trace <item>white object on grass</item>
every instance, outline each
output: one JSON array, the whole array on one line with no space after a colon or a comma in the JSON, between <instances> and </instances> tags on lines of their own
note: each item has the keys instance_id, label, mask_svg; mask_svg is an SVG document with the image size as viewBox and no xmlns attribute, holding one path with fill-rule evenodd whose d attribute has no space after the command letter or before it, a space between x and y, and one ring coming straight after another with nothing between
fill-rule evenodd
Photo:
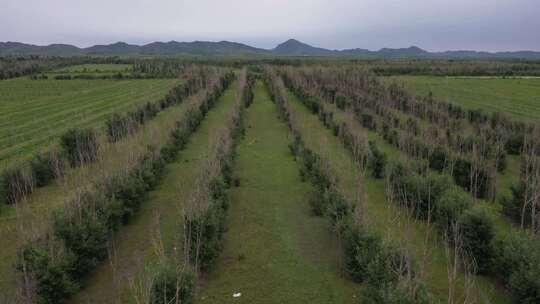
<instances>
[{"instance_id":1,"label":"white object on grass","mask_svg":"<svg viewBox=\"0 0 540 304\"><path fill-rule=\"evenodd\" d=\"M234 293L233 296L234 297L236 298L241 296L242 295L239 291L239 293Z\"/></svg>"}]
</instances>

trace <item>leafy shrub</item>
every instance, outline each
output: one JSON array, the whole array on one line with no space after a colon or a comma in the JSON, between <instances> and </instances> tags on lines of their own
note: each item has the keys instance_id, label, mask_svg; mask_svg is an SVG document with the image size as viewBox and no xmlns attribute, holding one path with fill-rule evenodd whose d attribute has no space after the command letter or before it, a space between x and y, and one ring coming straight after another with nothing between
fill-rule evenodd
<instances>
[{"instance_id":1,"label":"leafy shrub","mask_svg":"<svg viewBox=\"0 0 540 304\"><path fill-rule=\"evenodd\" d=\"M540 287L538 279L540 272L540 244L537 240L533 240L521 232L509 233L505 238L498 239L494 242L493 261L493 272L498 275L505 281L512 293L517 303L538 303L540 299Z\"/></svg>"},{"instance_id":2,"label":"leafy shrub","mask_svg":"<svg viewBox=\"0 0 540 304\"><path fill-rule=\"evenodd\" d=\"M523 134L513 133L508 139L505 144L505 148L508 153L508 154L515 155L519 155L523 146L524 137Z\"/></svg>"},{"instance_id":3,"label":"leafy shrub","mask_svg":"<svg viewBox=\"0 0 540 304\"><path fill-rule=\"evenodd\" d=\"M346 98L344 96L340 95L338 95L335 102L337 107L342 110L344 110L346 105Z\"/></svg>"},{"instance_id":4,"label":"leafy shrub","mask_svg":"<svg viewBox=\"0 0 540 304\"><path fill-rule=\"evenodd\" d=\"M349 224L345 226L343 234L344 251L346 262L346 271L355 282L363 282L367 280L368 269L371 262L376 259L381 252L383 246L381 237L373 231Z\"/></svg>"},{"instance_id":5,"label":"leafy shrub","mask_svg":"<svg viewBox=\"0 0 540 304\"><path fill-rule=\"evenodd\" d=\"M437 147L429 156L429 164L430 168L436 170L440 172L446 167L446 163L448 159L447 152L446 150L440 147Z\"/></svg>"},{"instance_id":6,"label":"leafy shrub","mask_svg":"<svg viewBox=\"0 0 540 304\"><path fill-rule=\"evenodd\" d=\"M478 273L485 273L489 268L493 250L492 245L495 233L493 220L484 209L478 208L471 208L463 213L459 220L459 227L464 247L475 261Z\"/></svg>"},{"instance_id":7,"label":"leafy shrub","mask_svg":"<svg viewBox=\"0 0 540 304\"><path fill-rule=\"evenodd\" d=\"M404 203L411 207L413 207L417 217L424 219L426 219L431 212L434 212L438 201L446 190L450 188L452 184L449 177L445 175L431 174L424 176L417 174L413 174L402 178L402 185L401 189L405 195L406 201Z\"/></svg>"},{"instance_id":8,"label":"leafy shrub","mask_svg":"<svg viewBox=\"0 0 540 304\"><path fill-rule=\"evenodd\" d=\"M97 134L93 129L70 129L60 138L61 146L68 158L72 166L78 166L90 161L94 161L97 157L98 150L99 146Z\"/></svg>"},{"instance_id":9,"label":"leafy shrub","mask_svg":"<svg viewBox=\"0 0 540 304\"><path fill-rule=\"evenodd\" d=\"M110 142L116 142L130 134L135 130L137 126L136 122L132 120L129 116L125 116L115 113L106 121L106 131L108 138Z\"/></svg>"},{"instance_id":10,"label":"leafy shrub","mask_svg":"<svg viewBox=\"0 0 540 304\"><path fill-rule=\"evenodd\" d=\"M195 264L199 265L200 269L206 270L212 265L222 249L222 240L225 229L225 220L227 204L224 191L221 191L224 184L219 184L213 183L212 188L220 188L219 192L223 195L212 193L212 201L207 209L197 214L186 215L185 220L189 233L188 237L190 241L191 247L189 250L191 261Z\"/></svg>"},{"instance_id":11,"label":"leafy shrub","mask_svg":"<svg viewBox=\"0 0 540 304\"><path fill-rule=\"evenodd\" d=\"M0 199L4 201L9 204L13 204L19 201L24 197L33 191L34 183L34 179L30 170L25 166L21 164L6 168L0 175Z\"/></svg>"},{"instance_id":12,"label":"leafy shrub","mask_svg":"<svg viewBox=\"0 0 540 304\"><path fill-rule=\"evenodd\" d=\"M442 232L447 232L449 237L455 233L454 229L463 212L472 206L472 200L469 194L457 187L451 187L442 194L435 207L435 220L437 225Z\"/></svg>"},{"instance_id":13,"label":"leafy shrub","mask_svg":"<svg viewBox=\"0 0 540 304\"><path fill-rule=\"evenodd\" d=\"M526 215L531 214L532 210L530 205L523 210L524 205L525 201L525 194L527 190L526 184L521 181L516 185L511 185L511 197L502 197L500 201L503 208L503 213L517 223L520 223L522 219L522 211ZM529 225L531 220L529 216L524 216L524 224Z\"/></svg>"},{"instance_id":14,"label":"leafy shrub","mask_svg":"<svg viewBox=\"0 0 540 304\"><path fill-rule=\"evenodd\" d=\"M191 272L185 272L178 275L176 267L169 265L163 265L158 270L154 278L151 290L150 303L155 304L177 303L188 304L193 303L193 297L195 286L195 275Z\"/></svg>"},{"instance_id":15,"label":"leafy shrub","mask_svg":"<svg viewBox=\"0 0 540 304\"><path fill-rule=\"evenodd\" d=\"M374 141L369 141L370 152L371 152L369 156L368 163L369 168L372 170L372 173L375 178L380 178L384 177L385 168L387 161L387 157L385 153L379 150L379 149Z\"/></svg>"},{"instance_id":16,"label":"leafy shrub","mask_svg":"<svg viewBox=\"0 0 540 304\"><path fill-rule=\"evenodd\" d=\"M46 153L38 154L31 160L30 165L31 170L35 181L36 186L41 187L45 186L59 174L61 174L64 169L63 166L63 161L58 153L54 152L48 152Z\"/></svg>"},{"instance_id":17,"label":"leafy shrub","mask_svg":"<svg viewBox=\"0 0 540 304\"><path fill-rule=\"evenodd\" d=\"M95 205L102 206L105 204L104 197L90 193L86 193L81 199L82 208L79 214L72 214L64 212L55 213L53 227L54 232L57 237L62 240L68 252L74 258L72 268L70 272L73 278L79 280L102 261L107 257L107 243L109 235L107 225L101 217L96 216L95 211Z\"/></svg>"},{"instance_id":18,"label":"leafy shrub","mask_svg":"<svg viewBox=\"0 0 540 304\"><path fill-rule=\"evenodd\" d=\"M72 267L70 258L53 257L49 251L36 246L25 246L21 252L20 258L24 263L18 263L17 268L21 271L26 271L32 273L36 282L36 293L40 296L39 303L49 304L58 303L75 293L80 288L70 275Z\"/></svg>"},{"instance_id":19,"label":"leafy shrub","mask_svg":"<svg viewBox=\"0 0 540 304\"><path fill-rule=\"evenodd\" d=\"M476 179L476 189L471 189L471 175L473 170L472 165L470 161L465 159L460 158L456 160L453 171L453 176L456 184L468 191L472 191L475 196L479 198L483 198L487 195L488 189L488 175L485 169L479 167L477 173L478 177Z\"/></svg>"}]
</instances>

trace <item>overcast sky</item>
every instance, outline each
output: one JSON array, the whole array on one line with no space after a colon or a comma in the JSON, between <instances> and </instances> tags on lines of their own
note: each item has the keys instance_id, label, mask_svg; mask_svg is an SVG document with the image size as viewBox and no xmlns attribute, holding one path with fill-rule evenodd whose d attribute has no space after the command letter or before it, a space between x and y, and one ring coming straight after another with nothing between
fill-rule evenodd
<instances>
[{"instance_id":1,"label":"overcast sky","mask_svg":"<svg viewBox=\"0 0 540 304\"><path fill-rule=\"evenodd\" d=\"M378 49L384 47L404 47L415 45L432 51L466 49L497 51L530 49L540 51L540 0L0 0L0 41L17 41L36 44L67 43L83 47L120 41L139 44L155 41L230 40L265 48L271 48L289 38L295 38L310 44L332 49L357 48Z\"/></svg>"}]
</instances>

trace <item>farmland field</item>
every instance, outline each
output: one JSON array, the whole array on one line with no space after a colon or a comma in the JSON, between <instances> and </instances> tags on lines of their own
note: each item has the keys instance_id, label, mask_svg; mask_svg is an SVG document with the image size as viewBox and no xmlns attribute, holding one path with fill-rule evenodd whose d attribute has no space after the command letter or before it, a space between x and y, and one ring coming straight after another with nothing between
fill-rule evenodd
<instances>
[{"instance_id":1,"label":"farmland field","mask_svg":"<svg viewBox=\"0 0 540 304\"><path fill-rule=\"evenodd\" d=\"M68 81L54 80L31 80L20 78L0 82L0 165L4 165L14 160L27 157L36 151L55 143L61 134L70 128L81 127L92 127L103 128L104 122L112 113L128 111L143 103L157 100L162 97L180 81L173 79L147 80L125 80L121 81L107 80L72 80Z\"/></svg>"},{"instance_id":2,"label":"farmland field","mask_svg":"<svg viewBox=\"0 0 540 304\"><path fill-rule=\"evenodd\" d=\"M426 96L431 91L435 99L455 103L470 109L482 109L490 112L494 112L498 111L512 115L514 118L528 120L540 119L540 78L536 77L512 78L490 77L450 77L428 76L392 76L385 79L389 82L394 81L402 82L413 92L422 96Z\"/></svg>"},{"instance_id":3,"label":"farmland field","mask_svg":"<svg viewBox=\"0 0 540 304\"><path fill-rule=\"evenodd\" d=\"M128 64L83 64L81 65L77 65L59 69L52 71L54 73L98 73L119 72L129 72L133 70L132 65Z\"/></svg>"},{"instance_id":4,"label":"farmland field","mask_svg":"<svg viewBox=\"0 0 540 304\"><path fill-rule=\"evenodd\" d=\"M317 61L249 62L189 63L177 58L137 59L147 79L51 80L36 75L131 73L131 66L102 63L75 65L36 72L0 82L0 170L0 193L4 199L0 206L0 263L0 303L263 303L354 303L397 304L476 303L488 304L537 303L540 247L537 237L540 232L540 124L540 79L414 76L381 77L368 70L371 60L359 67L346 61ZM61 147L20 166L9 167L58 142L59 137L74 128ZM404 82L404 87L385 85L392 81ZM496 112L511 113L512 119L501 118ZM435 99L416 98L432 91ZM148 101L155 103L130 111ZM83 130L92 126L98 133Z\"/></svg>"}]
</instances>

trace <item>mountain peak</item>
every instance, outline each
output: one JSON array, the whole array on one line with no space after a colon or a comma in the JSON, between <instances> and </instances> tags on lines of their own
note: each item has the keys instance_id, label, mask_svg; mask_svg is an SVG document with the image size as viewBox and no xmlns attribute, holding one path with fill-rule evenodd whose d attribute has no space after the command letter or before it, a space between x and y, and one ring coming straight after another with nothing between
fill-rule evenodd
<instances>
[{"instance_id":1,"label":"mountain peak","mask_svg":"<svg viewBox=\"0 0 540 304\"><path fill-rule=\"evenodd\" d=\"M217 42L205 41L180 42L173 40L166 42L154 42L141 46L120 41L111 44L99 45L83 48L65 44L35 45L12 41L0 42L0 56L22 55L65 56L100 54L113 55L152 54L163 55L182 54L210 56L215 55L221 56L226 55L263 55L296 56L342 57L361 58L444 58L448 59L479 58L488 58L495 59L500 58L525 59L540 60L540 52L529 51L507 52L482 52L462 50L458 51L430 52L414 45L404 48L383 48L377 51L357 48L340 50L333 50L315 47L295 39L290 38L273 49L261 49L237 42L224 40Z\"/></svg>"},{"instance_id":2,"label":"mountain peak","mask_svg":"<svg viewBox=\"0 0 540 304\"><path fill-rule=\"evenodd\" d=\"M323 56L332 54L333 52L329 50L312 46L308 44L302 42L295 39L290 39L278 45L273 51L278 54L290 55L301 56Z\"/></svg>"}]
</instances>

